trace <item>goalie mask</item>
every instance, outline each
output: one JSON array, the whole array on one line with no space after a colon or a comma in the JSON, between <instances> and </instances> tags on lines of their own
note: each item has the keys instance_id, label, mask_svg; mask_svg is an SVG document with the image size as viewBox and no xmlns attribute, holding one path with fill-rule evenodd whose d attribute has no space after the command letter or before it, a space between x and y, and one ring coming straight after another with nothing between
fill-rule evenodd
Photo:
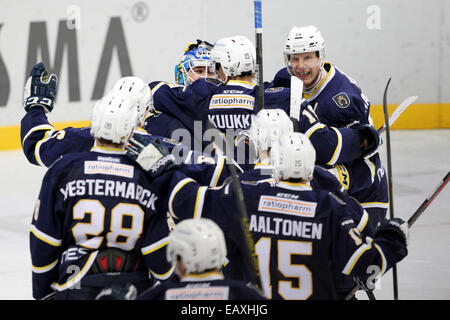
<instances>
[{"instance_id":1,"label":"goalie mask","mask_svg":"<svg viewBox=\"0 0 450 320\"><path fill-rule=\"evenodd\" d=\"M293 132L283 135L273 144L270 155L270 162L274 169L274 178L284 180L294 179L311 180L312 178L315 164L316 154L315 150L309 139L304 134L297 132Z\"/></svg>"},{"instance_id":2,"label":"goalie mask","mask_svg":"<svg viewBox=\"0 0 450 320\"><path fill-rule=\"evenodd\" d=\"M168 262L175 264L178 256L182 257L186 269L186 273L200 273L214 269L221 269L227 253L224 235L221 229L216 223L209 219L203 218L199 219L186 219L179 222L169 236L169 242L166 253Z\"/></svg>"},{"instance_id":3,"label":"goalie mask","mask_svg":"<svg viewBox=\"0 0 450 320\"><path fill-rule=\"evenodd\" d=\"M92 111L91 118L91 128L90 132L93 137L100 138L119 144L125 143L131 136L137 125L137 110L132 101L127 97L116 92L112 92L97 101Z\"/></svg>"},{"instance_id":4,"label":"goalie mask","mask_svg":"<svg viewBox=\"0 0 450 320\"><path fill-rule=\"evenodd\" d=\"M192 84L196 80L200 78L204 78L208 76L212 71L211 69L212 65L210 57L210 50L204 46L201 46L185 52L180 63L175 66L175 79L177 84L183 85L187 85ZM201 67L202 69L198 68Z\"/></svg>"},{"instance_id":5,"label":"goalie mask","mask_svg":"<svg viewBox=\"0 0 450 320\"><path fill-rule=\"evenodd\" d=\"M133 102L137 109L138 119L138 125L143 126L146 117L147 111L153 111L154 109L152 93L149 86L140 78L136 77L128 76L130 77L124 77L117 81L112 90L114 92L125 95Z\"/></svg>"}]
</instances>

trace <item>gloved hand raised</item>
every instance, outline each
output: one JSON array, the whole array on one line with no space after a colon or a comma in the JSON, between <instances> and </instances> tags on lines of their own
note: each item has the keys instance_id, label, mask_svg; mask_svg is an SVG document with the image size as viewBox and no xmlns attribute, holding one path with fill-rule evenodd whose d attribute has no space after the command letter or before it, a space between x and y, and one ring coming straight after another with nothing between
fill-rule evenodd
<instances>
[{"instance_id":1,"label":"gloved hand raised","mask_svg":"<svg viewBox=\"0 0 450 320\"><path fill-rule=\"evenodd\" d=\"M58 79L56 75L54 74L49 75L44 64L41 62L34 66L30 73L30 75L26 82L24 89L24 108L27 113L31 108L35 106L39 106L43 107L46 112L51 112L53 108L53 102L56 97L57 93L57 85Z\"/></svg>"}]
</instances>

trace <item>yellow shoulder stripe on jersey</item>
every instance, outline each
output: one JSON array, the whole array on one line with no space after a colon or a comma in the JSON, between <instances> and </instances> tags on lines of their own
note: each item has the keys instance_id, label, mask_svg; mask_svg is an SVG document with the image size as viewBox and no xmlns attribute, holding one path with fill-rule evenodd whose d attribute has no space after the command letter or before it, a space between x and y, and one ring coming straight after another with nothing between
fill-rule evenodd
<instances>
[{"instance_id":1,"label":"yellow shoulder stripe on jersey","mask_svg":"<svg viewBox=\"0 0 450 320\"><path fill-rule=\"evenodd\" d=\"M22 145L23 145L25 141L33 132L40 131L47 131L49 130L54 131L55 129L54 127L48 124L43 124L45 125L41 125L34 127L28 131L26 135L24 137L22 141Z\"/></svg>"},{"instance_id":2,"label":"yellow shoulder stripe on jersey","mask_svg":"<svg viewBox=\"0 0 450 320\"><path fill-rule=\"evenodd\" d=\"M326 127L327 126L321 123L317 123L306 131L305 134L309 139L311 136L316 130Z\"/></svg>"},{"instance_id":3,"label":"yellow shoulder stripe on jersey","mask_svg":"<svg viewBox=\"0 0 450 320\"><path fill-rule=\"evenodd\" d=\"M205 194L207 190L207 187L205 186L198 188L195 205L193 217L194 219L199 218L201 218L202 213L203 209Z\"/></svg>"},{"instance_id":4,"label":"yellow shoulder stripe on jersey","mask_svg":"<svg viewBox=\"0 0 450 320\"><path fill-rule=\"evenodd\" d=\"M342 146L342 138L341 134L338 129L337 129L333 127L329 127L332 129L336 132L338 142L337 143L336 148L334 152L332 157L329 162L326 163L329 165L334 165L337 161L341 152Z\"/></svg>"},{"instance_id":5,"label":"yellow shoulder stripe on jersey","mask_svg":"<svg viewBox=\"0 0 450 320\"><path fill-rule=\"evenodd\" d=\"M156 86L151 89L152 94L153 94L162 86L167 84L166 82L162 81L160 82L156 85Z\"/></svg>"},{"instance_id":6,"label":"yellow shoulder stripe on jersey","mask_svg":"<svg viewBox=\"0 0 450 320\"><path fill-rule=\"evenodd\" d=\"M375 171L376 167L375 164L368 159L366 159L364 160L370 171L371 175L371 179L372 183L374 182L375 178Z\"/></svg>"},{"instance_id":7,"label":"yellow shoulder stripe on jersey","mask_svg":"<svg viewBox=\"0 0 450 320\"><path fill-rule=\"evenodd\" d=\"M195 182L193 179L189 178L185 178L177 183L174 188L170 195L168 207L169 207L169 212L172 216L173 217L179 219L175 213L174 214L173 205L173 201L177 193L188 183Z\"/></svg>"},{"instance_id":8,"label":"yellow shoulder stripe on jersey","mask_svg":"<svg viewBox=\"0 0 450 320\"><path fill-rule=\"evenodd\" d=\"M141 249L141 251L143 255L147 255L152 253L160 249L168 244L168 237L165 237L158 241Z\"/></svg>"},{"instance_id":9,"label":"yellow shoulder stripe on jersey","mask_svg":"<svg viewBox=\"0 0 450 320\"><path fill-rule=\"evenodd\" d=\"M223 156L219 156L219 163L217 164L213 174L213 176L210 182L209 186L214 187L216 187L219 179L223 170L225 163L225 157Z\"/></svg>"},{"instance_id":10,"label":"yellow shoulder stripe on jersey","mask_svg":"<svg viewBox=\"0 0 450 320\"><path fill-rule=\"evenodd\" d=\"M35 225L31 225L30 230L30 231L35 237L44 242L48 244L56 247L61 246L62 242L63 241L52 237L37 229Z\"/></svg>"},{"instance_id":11,"label":"yellow shoulder stripe on jersey","mask_svg":"<svg viewBox=\"0 0 450 320\"><path fill-rule=\"evenodd\" d=\"M389 203L379 202L367 202L363 203L360 203L361 205L364 209L369 208L380 208L387 209L389 207Z\"/></svg>"},{"instance_id":12,"label":"yellow shoulder stripe on jersey","mask_svg":"<svg viewBox=\"0 0 450 320\"><path fill-rule=\"evenodd\" d=\"M361 245L352 255L348 261L346 265L342 271L343 274L349 275L352 271L357 262L364 253L368 250L372 248L372 243L373 239L366 237L367 243Z\"/></svg>"},{"instance_id":13,"label":"yellow shoulder stripe on jersey","mask_svg":"<svg viewBox=\"0 0 450 320\"><path fill-rule=\"evenodd\" d=\"M56 260L48 265L40 267L35 267L37 266L32 265L32 272L35 273L44 273L49 271L53 269L57 264L59 260L60 259L56 259Z\"/></svg>"},{"instance_id":14,"label":"yellow shoulder stripe on jersey","mask_svg":"<svg viewBox=\"0 0 450 320\"><path fill-rule=\"evenodd\" d=\"M43 138L36 143L34 152L35 158L38 164L43 167L45 167L47 166L43 163L39 153L40 146L45 142L50 139L52 134L55 131L49 130L47 130Z\"/></svg>"},{"instance_id":15,"label":"yellow shoulder stripe on jersey","mask_svg":"<svg viewBox=\"0 0 450 320\"><path fill-rule=\"evenodd\" d=\"M380 272L376 275L376 279L377 278L383 275L386 270L386 259L384 254L381 248L375 243L374 245L375 247L378 251L380 253L382 264Z\"/></svg>"},{"instance_id":16,"label":"yellow shoulder stripe on jersey","mask_svg":"<svg viewBox=\"0 0 450 320\"><path fill-rule=\"evenodd\" d=\"M169 271L163 274L159 274L152 270L150 270L151 274L156 278L160 280L165 280L169 278L172 274L175 268L175 265L173 265L169 270Z\"/></svg>"},{"instance_id":17,"label":"yellow shoulder stripe on jersey","mask_svg":"<svg viewBox=\"0 0 450 320\"><path fill-rule=\"evenodd\" d=\"M357 226L357 228L360 232L363 231L367 224L369 216L366 210L364 210L364 212Z\"/></svg>"}]
</instances>

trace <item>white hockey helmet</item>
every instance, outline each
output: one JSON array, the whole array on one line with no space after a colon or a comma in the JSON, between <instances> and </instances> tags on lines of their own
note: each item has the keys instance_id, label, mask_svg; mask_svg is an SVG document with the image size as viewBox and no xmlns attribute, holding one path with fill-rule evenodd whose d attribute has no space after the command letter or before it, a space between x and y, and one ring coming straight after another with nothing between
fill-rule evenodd
<instances>
[{"instance_id":1,"label":"white hockey helmet","mask_svg":"<svg viewBox=\"0 0 450 320\"><path fill-rule=\"evenodd\" d=\"M289 72L292 73L290 62L290 55L294 54L312 52L319 51L319 58L323 62L325 55L325 42L323 37L320 31L315 26L309 25L311 26L297 27L293 27L290 31L285 42L283 51L286 65Z\"/></svg>"},{"instance_id":2,"label":"white hockey helmet","mask_svg":"<svg viewBox=\"0 0 450 320\"><path fill-rule=\"evenodd\" d=\"M90 132L93 137L105 139L118 144L125 143L129 139L137 125L137 110L133 101L124 95L113 91L96 102L91 114L91 128Z\"/></svg>"},{"instance_id":3,"label":"white hockey helmet","mask_svg":"<svg viewBox=\"0 0 450 320\"><path fill-rule=\"evenodd\" d=\"M216 269L221 269L227 253L224 235L219 226L212 220L204 218L198 219L186 219L179 222L171 232L169 236L169 242L166 253L167 260L174 265L177 261L177 256L181 256L186 269L186 273L201 273L207 270Z\"/></svg>"},{"instance_id":4,"label":"white hockey helmet","mask_svg":"<svg viewBox=\"0 0 450 320\"><path fill-rule=\"evenodd\" d=\"M137 109L138 115L138 125L143 125L147 111L151 111L154 110L153 99L151 90L149 86L141 79L137 77L130 76L124 77L118 80L114 86L111 92L118 92L127 95L134 103Z\"/></svg>"},{"instance_id":5,"label":"white hockey helmet","mask_svg":"<svg viewBox=\"0 0 450 320\"><path fill-rule=\"evenodd\" d=\"M291 132L282 136L273 144L270 155L270 161L274 169L274 178L285 180L292 179L299 179L308 180L312 179L316 157L316 153L314 148L309 139L303 134L299 132Z\"/></svg>"},{"instance_id":6,"label":"white hockey helmet","mask_svg":"<svg viewBox=\"0 0 450 320\"><path fill-rule=\"evenodd\" d=\"M242 75L247 73L251 74L256 72L256 52L254 44L247 38L243 36L235 36L231 37L223 38L217 41L211 51L211 57L213 69L216 73L217 64L220 64L224 73L228 77L232 77Z\"/></svg>"},{"instance_id":7,"label":"white hockey helmet","mask_svg":"<svg viewBox=\"0 0 450 320\"><path fill-rule=\"evenodd\" d=\"M250 141L255 149L256 153L260 150L267 150L272 147L273 143L278 140L280 136L294 131L293 124L291 120L284 110L280 109L261 109L252 121L248 134Z\"/></svg>"}]
</instances>

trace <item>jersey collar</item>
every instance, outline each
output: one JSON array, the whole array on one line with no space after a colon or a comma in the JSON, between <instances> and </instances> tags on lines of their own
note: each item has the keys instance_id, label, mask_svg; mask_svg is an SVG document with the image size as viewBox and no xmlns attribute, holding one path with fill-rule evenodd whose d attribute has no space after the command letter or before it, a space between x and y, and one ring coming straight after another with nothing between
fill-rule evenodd
<instances>
[{"instance_id":1,"label":"jersey collar","mask_svg":"<svg viewBox=\"0 0 450 320\"><path fill-rule=\"evenodd\" d=\"M237 80L229 80L227 83L227 85L234 85L244 87L250 89L254 88L256 86L253 83L245 81Z\"/></svg>"},{"instance_id":2,"label":"jersey collar","mask_svg":"<svg viewBox=\"0 0 450 320\"><path fill-rule=\"evenodd\" d=\"M334 66L330 63L329 62L325 62L324 64L324 68L329 68L329 70L325 77L321 80L317 86L312 92L308 94L304 93L303 95L306 100L311 101L315 99L324 89L327 85L333 78L335 74L335 70Z\"/></svg>"},{"instance_id":3,"label":"jersey collar","mask_svg":"<svg viewBox=\"0 0 450 320\"><path fill-rule=\"evenodd\" d=\"M125 155L127 151L121 148L110 148L94 145L90 150L94 152L96 152L108 154L121 155Z\"/></svg>"},{"instance_id":4,"label":"jersey collar","mask_svg":"<svg viewBox=\"0 0 450 320\"><path fill-rule=\"evenodd\" d=\"M210 272L199 274L188 274L184 276L181 277L180 281L183 282L199 282L206 281L219 280L223 280L224 276L222 272L212 271L214 272Z\"/></svg>"}]
</instances>

